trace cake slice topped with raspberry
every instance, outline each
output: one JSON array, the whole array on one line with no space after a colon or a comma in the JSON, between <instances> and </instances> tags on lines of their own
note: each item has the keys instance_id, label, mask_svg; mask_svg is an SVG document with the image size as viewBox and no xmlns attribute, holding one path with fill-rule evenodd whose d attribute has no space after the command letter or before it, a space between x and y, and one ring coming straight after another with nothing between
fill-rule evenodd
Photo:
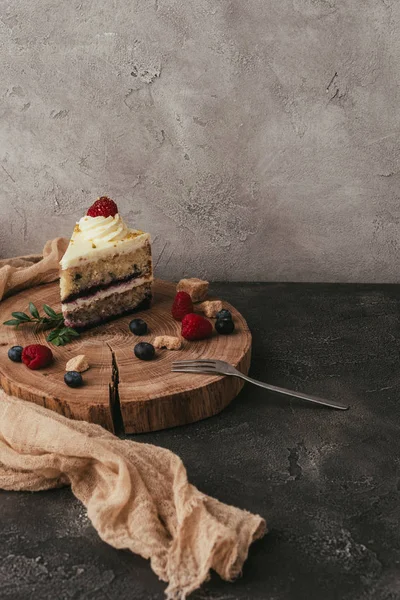
<instances>
[{"instance_id":1,"label":"cake slice topped with raspberry","mask_svg":"<svg viewBox=\"0 0 400 600\"><path fill-rule=\"evenodd\" d=\"M60 288L62 307L65 325L79 329L102 323L123 314L127 314L139 309L148 307L151 302L151 285L153 278L150 237L148 233L138 230L130 229L119 214L117 204L108 197L100 197L89 209L76 225L66 252L61 261Z\"/></svg>"}]
</instances>

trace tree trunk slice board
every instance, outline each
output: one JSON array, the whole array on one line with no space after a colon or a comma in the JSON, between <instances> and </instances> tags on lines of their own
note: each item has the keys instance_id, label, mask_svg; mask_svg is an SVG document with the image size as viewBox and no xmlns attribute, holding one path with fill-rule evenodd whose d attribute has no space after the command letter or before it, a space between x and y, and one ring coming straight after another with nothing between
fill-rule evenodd
<instances>
[{"instance_id":1,"label":"tree trunk slice board","mask_svg":"<svg viewBox=\"0 0 400 600\"><path fill-rule=\"evenodd\" d=\"M155 360L147 362L136 359L132 348L140 341L152 341L158 335L180 336L180 324L171 317L171 307L176 291L175 284L157 280L154 283L154 300L151 308L134 314L148 322L149 333L139 337L131 334L128 325L133 316L122 317L82 333L80 337L63 347L55 347L46 342L46 333L29 324L23 325L18 329L0 325L0 384L7 393L46 407L70 418L96 423L113 432L139 433L158 430L197 421L219 413L227 406L243 387L243 383L239 378L204 374L171 373L172 362L179 359L212 358L228 361L246 375L249 369L251 354L251 335L245 320L237 310L224 301L224 306L231 310L235 323L235 332L229 336L218 335L215 331L210 339L194 342L184 341L180 351L157 350ZM44 302L56 310L60 307L59 287L57 282L25 290L0 303L0 323L10 318L13 311L27 312L29 301L35 302L40 311ZM8 349L14 345L26 346L35 343L47 344L53 349L54 361L48 368L34 371L22 364L10 361L7 356ZM83 374L84 386L75 390L66 386L63 379L66 361L79 354L85 354L91 367Z\"/></svg>"}]
</instances>

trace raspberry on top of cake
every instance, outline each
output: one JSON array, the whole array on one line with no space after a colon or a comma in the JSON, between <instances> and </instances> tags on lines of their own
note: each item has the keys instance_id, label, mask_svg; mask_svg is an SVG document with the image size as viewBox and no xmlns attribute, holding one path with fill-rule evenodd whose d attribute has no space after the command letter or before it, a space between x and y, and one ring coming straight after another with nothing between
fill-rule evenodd
<instances>
[{"instance_id":1,"label":"raspberry on top of cake","mask_svg":"<svg viewBox=\"0 0 400 600\"><path fill-rule=\"evenodd\" d=\"M151 299L151 283L153 279L150 236L142 231L129 228L120 215L116 203L107 197L99 197L75 226L68 248L61 261L60 288L63 314L66 325L78 328L94 325L150 305Z\"/></svg>"}]
</instances>

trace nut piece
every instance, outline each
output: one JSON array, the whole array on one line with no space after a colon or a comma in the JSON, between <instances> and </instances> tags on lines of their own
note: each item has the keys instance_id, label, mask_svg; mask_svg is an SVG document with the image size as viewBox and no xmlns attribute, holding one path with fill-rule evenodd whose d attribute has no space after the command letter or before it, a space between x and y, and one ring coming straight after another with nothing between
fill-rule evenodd
<instances>
[{"instance_id":1,"label":"nut piece","mask_svg":"<svg viewBox=\"0 0 400 600\"><path fill-rule=\"evenodd\" d=\"M85 356L86 355L78 355L78 356L71 358L67 363L65 369L68 373L68 371L72 371L83 372L89 369L90 367Z\"/></svg>"},{"instance_id":2,"label":"nut piece","mask_svg":"<svg viewBox=\"0 0 400 600\"><path fill-rule=\"evenodd\" d=\"M200 303L197 307L200 311L204 313L206 317L211 318L215 318L217 314L223 307L222 301L218 300L214 301L207 301Z\"/></svg>"},{"instance_id":3,"label":"nut piece","mask_svg":"<svg viewBox=\"0 0 400 600\"><path fill-rule=\"evenodd\" d=\"M170 350L179 350L182 345L182 341L179 337L169 336L158 336L154 339L153 344L155 348L166 348Z\"/></svg>"},{"instance_id":4,"label":"nut piece","mask_svg":"<svg viewBox=\"0 0 400 600\"><path fill-rule=\"evenodd\" d=\"M199 302L205 300L208 292L209 282L207 281L196 278L190 278L186 279L181 279L177 285L177 292L182 291L186 292L190 295L193 302Z\"/></svg>"}]
</instances>

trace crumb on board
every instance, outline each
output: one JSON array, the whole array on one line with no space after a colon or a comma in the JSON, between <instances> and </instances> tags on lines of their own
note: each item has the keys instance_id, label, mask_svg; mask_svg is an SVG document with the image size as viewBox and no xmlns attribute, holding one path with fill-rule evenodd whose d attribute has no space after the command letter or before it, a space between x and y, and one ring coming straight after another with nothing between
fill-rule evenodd
<instances>
[{"instance_id":1,"label":"crumb on board","mask_svg":"<svg viewBox=\"0 0 400 600\"><path fill-rule=\"evenodd\" d=\"M207 296L209 286L209 282L207 281L196 278L189 278L185 279L181 279L178 283L177 286L177 292L182 291L186 292L190 295L193 302L199 302L204 300Z\"/></svg>"},{"instance_id":2,"label":"crumb on board","mask_svg":"<svg viewBox=\"0 0 400 600\"><path fill-rule=\"evenodd\" d=\"M67 371L72 371L83 372L89 369L90 367L85 355L79 355L70 359L67 363L65 369Z\"/></svg>"},{"instance_id":3,"label":"crumb on board","mask_svg":"<svg viewBox=\"0 0 400 600\"><path fill-rule=\"evenodd\" d=\"M207 301L200 303L197 307L206 317L211 318L215 318L218 312L222 310L223 306L222 301L218 300L214 300L216 301Z\"/></svg>"},{"instance_id":4,"label":"crumb on board","mask_svg":"<svg viewBox=\"0 0 400 600\"><path fill-rule=\"evenodd\" d=\"M182 347L182 342L181 338L173 336L169 336L165 335L166 336L158 336L154 339L153 344L155 348L165 348L171 350L178 350Z\"/></svg>"}]
</instances>

